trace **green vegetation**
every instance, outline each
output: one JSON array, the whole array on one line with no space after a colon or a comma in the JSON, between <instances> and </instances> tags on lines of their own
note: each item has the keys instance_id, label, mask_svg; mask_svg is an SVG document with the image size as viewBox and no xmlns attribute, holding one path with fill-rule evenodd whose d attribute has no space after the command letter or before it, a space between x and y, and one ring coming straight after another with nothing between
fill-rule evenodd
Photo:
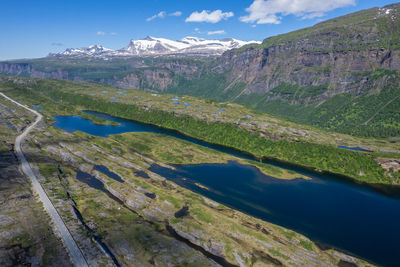
<instances>
[{"instance_id":1,"label":"green vegetation","mask_svg":"<svg viewBox=\"0 0 400 267\"><path fill-rule=\"evenodd\" d=\"M234 118L228 122L217 120L198 119L186 113L177 113L172 109L159 110L164 106L161 96L155 96L142 92L138 102L121 103L111 103L107 101L107 97L102 95L96 96L89 96L86 88L90 88L94 85L51 80L35 80L35 84L26 85L14 83L6 93L14 97L28 95L30 100L42 99L55 109L50 111L54 113L72 111L68 114L76 114L77 110L88 109L107 113L117 116L157 125L171 129L177 130L190 136L210 142L227 146L251 153L259 158L274 158L282 161L289 162L323 171L327 171L348 176L361 181L376 183L390 183L394 181L376 161L374 153L362 153L336 148L336 145L323 142L319 144L305 141L308 139L298 139L299 143L283 139L274 140L263 137L256 131L251 131L235 124ZM170 155L157 152L166 162L179 162L179 158L175 157L181 152L177 150ZM146 151L147 143L136 140L127 140L133 142L130 147ZM259 168L272 176L279 171L268 169L264 170ZM96 92L104 89L111 90L115 89L100 86ZM226 105L215 103L210 100L210 105L221 106ZM287 123L278 120L279 127ZM151 153L152 149L148 148L146 153ZM150 103L147 99L153 99ZM136 91L133 95L140 93ZM148 98L144 96L148 94Z\"/></svg>"},{"instance_id":2,"label":"green vegetation","mask_svg":"<svg viewBox=\"0 0 400 267\"><path fill-rule=\"evenodd\" d=\"M168 93L179 94L189 94L195 96L199 96L209 98L216 98L214 99L225 98L221 94L228 85L225 76L222 74L204 74L200 77L195 79L188 79L181 76L177 76L175 85L169 87L167 91Z\"/></svg>"},{"instance_id":3,"label":"green vegetation","mask_svg":"<svg viewBox=\"0 0 400 267\"><path fill-rule=\"evenodd\" d=\"M150 259L160 259L156 262L169 262L175 266L178 261L196 262L195 266L207 266L205 258L198 256L194 250L187 249L181 250L180 243L172 239L165 229L165 225L170 225L188 234L196 232L200 236L199 241L203 244L216 241L222 244L223 254L230 262L236 263L234 254L241 252L240 256L246 257L253 250L270 252L258 244L255 239L268 243L272 242L273 238L285 239L276 228L280 228L220 205L216 204L188 190L175 185L168 181L163 181L156 179L145 179L135 176L130 167L121 167L120 163L125 161L131 156L127 153L117 153L111 149L118 144L115 138L105 138L92 136L79 132L63 137L63 131L53 127L46 129L47 134L38 133L36 137L40 143L46 143L62 136L68 146L63 148L57 144L51 144L67 151L78 151L89 158L97 157L97 163L106 165L112 171L124 174L125 183L107 182L107 186L112 189L116 196L125 199L127 203L139 203L136 199L145 200L146 204L140 207L134 205L129 209L104 193L81 182L76 177L76 168L86 161L77 158L78 162L72 163L63 162L62 171L66 176L61 182L51 174L47 179L52 181L45 184L47 192L55 198L61 197L57 193L63 183L66 190L73 191L75 202L85 221L95 232L96 236L101 236L105 244L112 249L119 262L129 264L131 258L125 257L127 249L136 251L135 260L139 262L146 262ZM285 244L278 244L273 248L283 254L271 255L278 259L289 260L283 255L290 255L298 249L295 243L289 245ZM190 216L176 219L173 214L185 205L189 207ZM143 167L145 159L137 155L129 162ZM236 233L242 237L241 242L237 242L228 234L233 227ZM155 194L156 198L147 198L138 188L147 190ZM103 139L101 153L96 153L92 148L92 144L99 144ZM141 139L141 133L131 133L122 135L127 140L138 134L137 139ZM332 261L327 252L316 251L317 254L321 254L325 261ZM145 142L153 140L162 135L152 134ZM256 256L251 259L260 264L265 260ZM121 145L120 150L131 151L131 147ZM265 235L260 232L263 228L268 229L270 235ZM244 221L248 224L259 227L249 227L242 225ZM299 242L301 238L300 234L294 241ZM102 179L111 180L105 174ZM93 233L88 233L88 237L92 237ZM156 151L159 144L155 143ZM105 143L110 145L103 148ZM172 251L176 256L171 257ZM186 147L182 143L180 148Z\"/></svg>"},{"instance_id":4,"label":"green vegetation","mask_svg":"<svg viewBox=\"0 0 400 267\"><path fill-rule=\"evenodd\" d=\"M310 51L323 51L327 52L332 51L345 51L357 49L362 50L373 48L388 48L395 44L399 44L400 36L399 25L391 22L391 16L376 16L380 13L378 8L372 8L322 22L310 27L284 34L267 38L263 42L259 47L268 47L285 44L290 44L294 46L296 43L304 40L311 42L323 44L332 42L332 36L339 37L333 40L333 46L322 46ZM361 41L354 36L361 33L373 33L378 35L380 39L368 37ZM398 13L398 8L391 11Z\"/></svg>"},{"instance_id":5,"label":"green vegetation","mask_svg":"<svg viewBox=\"0 0 400 267\"><path fill-rule=\"evenodd\" d=\"M45 177L50 177L54 175L54 174L58 174L58 171L57 166L51 163L38 163L39 170L41 174Z\"/></svg>"},{"instance_id":6,"label":"green vegetation","mask_svg":"<svg viewBox=\"0 0 400 267\"><path fill-rule=\"evenodd\" d=\"M284 140L271 140L260 136L259 134L250 132L235 125L227 123L215 122L211 123L185 115L177 117L172 113L154 109L149 110L145 110L137 106L120 103L108 103L103 100L92 98L86 95L73 94L59 90L57 87L42 84L38 86L38 91L56 101L61 101L84 108L104 112L113 115L130 119L133 118L138 121L149 123L180 131L186 134L209 142L223 145L251 153L260 158L264 157L277 159L288 162L293 162L300 165L344 175L360 180L368 182L383 183L390 183L390 179L370 155L336 148L332 146L316 144L304 142L291 142Z\"/></svg>"},{"instance_id":7,"label":"green vegetation","mask_svg":"<svg viewBox=\"0 0 400 267\"><path fill-rule=\"evenodd\" d=\"M283 254L278 251L273 249L269 249L269 251L272 255L283 258L287 260L289 259L289 257Z\"/></svg>"},{"instance_id":8,"label":"green vegetation","mask_svg":"<svg viewBox=\"0 0 400 267\"><path fill-rule=\"evenodd\" d=\"M108 125L117 126L120 124L118 123L113 121L109 121L105 120L104 119L94 115L82 112L79 116L83 118L91 120L93 123L103 125Z\"/></svg>"},{"instance_id":9,"label":"green vegetation","mask_svg":"<svg viewBox=\"0 0 400 267\"><path fill-rule=\"evenodd\" d=\"M136 120L157 125L171 129L175 129L194 137L210 142L236 148L240 150L249 152L259 157L269 157L278 159L289 162L295 162L298 164L349 176L361 180L372 182L389 182L382 168L368 155L350 151L341 150L331 146L300 142L301 143L290 142L283 140L275 141L264 138L233 125L222 123L209 123L187 116L175 117L173 113L156 110L145 111L133 105L119 104L112 103L107 105L102 100L93 100L86 96L79 96L66 93L56 92L49 92L54 98L61 97L65 101L81 105L87 108L108 113L117 116L128 118L134 117ZM360 170L365 174L360 177Z\"/></svg>"},{"instance_id":10,"label":"green vegetation","mask_svg":"<svg viewBox=\"0 0 400 267\"><path fill-rule=\"evenodd\" d=\"M104 148L110 150L117 147L123 155L133 150L151 157L152 159L160 161L164 163L177 164L189 164L212 163L225 163L230 160L233 160L243 164L253 165L259 169L263 173L279 179L292 179L299 178L308 179L310 178L296 172L279 168L272 165L239 158L198 145L182 140L165 135L146 132L138 132L134 133L127 133L111 136L107 139L99 138L95 138L91 139L92 142L99 145ZM173 199L167 200L175 205ZM82 138L87 138L87 135L82 135ZM124 152L124 147L129 149ZM202 187L202 185L197 186Z\"/></svg>"},{"instance_id":11,"label":"green vegetation","mask_svg":"<svg viewBox=\"0 0 400 267\"><path fill-rule=\"evenodd\" d=\"M312 252L313 248L313 243L309 241L305 240L300 240L300 241L299 245L308 250L311 250Z\"/></svg>"},{"instance_id":12,"label":"green vegetation","mask_svg":"<svg viewBox=\"0 0 400 267\"><path fill-rule=\"evenodd\" d=\"M302 88L296 85L282 84L271 91L280 96L280 100L275 100L270 102L266 102L267 95L263 96L253 95L242 96L238 101L251 106L259 110L287 118L297 122L309 124L330 130L349 134L357 136L370 137L377 137L400 136L400 130L400 88L398 85L400 75L397 71L384 70L380 69L372 73L366 73L361 77L370 77L371 85L376 80L382 78L386 79L387 85L378 92L371 94L365 94L358 96L346 93L336 95L317 105L313 105L291 104L290 101L302 96L315 96L320 95L322 91L327 90L325 86L318 87Z\"/></svg>"},{"instance_id":13,"label":"green vegetation","mask_svg":"<svg viewBox=\"0 0 400 267\"><path fill-rule=\"evenodd\" d=\"M313 86L306 88L302 87L298 85L294 85L287 83L283 83L271 90L271 93L278 95L279 95L284 99L290 101L288 100L293 100L297 98L306 98L318 96L328 90L328 85Z\"/></svg>"}]
</instances>

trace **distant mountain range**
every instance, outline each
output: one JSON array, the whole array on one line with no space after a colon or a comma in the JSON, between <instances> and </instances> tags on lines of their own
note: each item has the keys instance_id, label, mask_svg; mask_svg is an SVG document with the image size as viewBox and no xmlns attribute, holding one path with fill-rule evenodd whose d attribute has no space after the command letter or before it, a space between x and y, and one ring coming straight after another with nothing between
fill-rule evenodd
<instances>
[{"instance_id":1,"label":"distant mountain range","mask_svg":"<svg viewBox=\"0 0 400 267\"><path fill-rule=\"evenodd\" d=\"M188 37L178 41L150 37L140 40L131 41L128 46L119 50L110 50L98 45L80 49L70 49L46 58L0 62L0 73L44 78L63 79L78 81L90 81L127 89L140 89L158 92L186 95L191 95L245 104L255 109L302 123L314 125L333 131L368 137L379 137L400 136L400 3L378 8L372 8L321 22L313 26L284 34L267 38L261 44L245 45L249 43L232 39L210 40ZM211 58L191 55L220 55Z\"/></svg>"},{"instance_id":2,"label":"distant mountain range","mask_svg":"<svg viewBox=\"0 0 400 267\"><path fill-rule=\"evenodd\" d=\"M238 40L231 38L227 38L219 40L210 40L194 37L186 37L180 40L175 41L163 38L148 37L138 40L131 40L127 46L118 50L114 50L106 48L101 45L94 45L82 48L69 48L62 52L49 54L50 57L84 57L88 56L99 57L121 57L144 56L169 55L200 56L208 56L219 55L228 50L235 48L239 48L247 44L259 44L262 42L254 41L249 41L249 42Z\"/></svg>"}]
</instances>

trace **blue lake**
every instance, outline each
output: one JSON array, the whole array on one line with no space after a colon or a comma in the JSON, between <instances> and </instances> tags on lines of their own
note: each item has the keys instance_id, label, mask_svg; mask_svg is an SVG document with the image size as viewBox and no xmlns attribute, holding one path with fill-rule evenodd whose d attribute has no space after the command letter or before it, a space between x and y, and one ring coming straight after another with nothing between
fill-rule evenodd
<instances>
[{"instance_id":1,"label":"blue lake","mask_svg":"<svg viewBox=\"0 0 400 267\"><path fill-rule=\"evenodd\" d=\"M374 187L353 182L334 175L327 175L313 172L300 168L274 162L266 162L310 176L311 180L298 179L292 180L281 180L262 174L257 168L233 162L225 164L208 164L175 166L175 170L156 165L152 165L150 169L155 172L180 185L233 208L270 222L286 227L301 233L319 243L334 247L375 263L386 266L398 266L398 254L400 250L400 196L398 188L384 186ZM98 125L88 120L75 116L55 117L55 126L70 132L78 130L94 135L106 137L110 134L117 134L127 132L152 132L170 135L176 137L244 158L251 159L251 156L234 150L200 141L166 129L110 116L105 114L89 112L102 118L120 123L120 126ZM196 186L195 182L206 186L209 190Z\"/></svg>"},{"instance_id":2,"label":"blue lake","mask_svg":"<svg viewBox=\"0 0 400 267\"><path fill-rule=\"evenodd\" d=\"M96 165L93 169L101 172L111 178L121 183L124 183L124 180L117 174L109 170L106 166L100 165Z\"/></svg>"},{"instance_id":3,"label":"blue lake","mask_svg":"<svg viewBox=\"0 0 400 267\"><path fill-rule=\"evenodd\" d=\"M359 147L352 147L342 146L338 146L338 148L346 149L355 151L368 152L368 150L363 149Z\"/></svg>"}]
</instances>

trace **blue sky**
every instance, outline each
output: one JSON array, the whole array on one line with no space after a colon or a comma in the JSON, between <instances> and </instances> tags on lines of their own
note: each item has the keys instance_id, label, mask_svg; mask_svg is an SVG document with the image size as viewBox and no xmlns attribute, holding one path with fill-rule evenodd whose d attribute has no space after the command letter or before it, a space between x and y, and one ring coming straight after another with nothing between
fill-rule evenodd
<instances>
[{"instance_id":1,"label":"blue sky","mask_svg":"<svg viewBox=\"0 0 400 267\"><path fill-rule=\"evenodd\" d=\"M23 58L33 58L46 56L50 52L57 52L72 47L82 47L94 44L101 44L108 48L118 49L127 45L130 39L139 39L147 36L162 37L175 40L188 36L195 36L213 39L219 39L229 37L244 40L262 40L267 37L314 25L317 22L363 9L390 4L399 1L381 0L217 0L190 1L186 0L148 0L144 1L134 0L116 0L112 1L98 0L94 1L90 0L81 1L73 0L66 1L56 0L20 0L16 1L6 0L0 4L2 26L0 28L0 60Z\"/></svg>"}]
</instances>

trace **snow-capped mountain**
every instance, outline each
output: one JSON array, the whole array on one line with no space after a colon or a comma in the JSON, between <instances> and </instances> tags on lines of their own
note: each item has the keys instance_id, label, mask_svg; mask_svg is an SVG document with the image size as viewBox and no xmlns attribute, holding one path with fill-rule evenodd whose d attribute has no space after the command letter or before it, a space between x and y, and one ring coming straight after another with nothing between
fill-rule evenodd
<instances>
[{"instance_id":1,"label":"snow-capped mountain","mask_svg":"<svg viewBox=\"0 0 400 267\"><path fill-rule=\"evenodd\" d=\"M231 38L227 38L219 40L208 40L200 38L194 37L186 37L179 41L189 45L189 46L179 51L182 53L189 54L202 54L206 55L208 54L219 55L228 50L235 48L239 48L244 45L252 43L261 43L256 41L251 41L249 42L238 40Z\"/></svg>"},{"instance_id":2,"label":"snow-capped mountain","mask_svg":"<svg viewBox=\"0 0 400 267\"><path fill-rule=\"evenodd\" d=\"M59 55L60 56L99 56L103 55L113 51L114 50L106 48L101 45L90 45L92 46L81 48L69 48L64 51L59 53L51 54L48 56L55 56Z\"/></svg>"},{"instance_id":3,"label":"snow-capped mountain","mask_svg":"<svg viewBox=\"0 0 400 267\"><path fill-rule=\"evenodd\" d=\"M178 41L173 41L168 39L151 37L147 37L139 40L131 40L127 46L115 52L128 55L149 55L166 54L175 53L189 46L188 44Z\"/></svg>"},{"instance_id":4,"label":"snow-capped mountain","mask_svg":"<svg viewBox=\"0 0 400 267\"><path fill-rule=\"evenodd\" d=\"M148 37L138 40L131 40L127 46L118 50L107 49L100 45L89 46L88 48L72 49L71 48L59 53L49 54L49 56L84 56L107 57L120 57L162 55L197 55L201 56L220 55L224 52L231 49L240 47L247 44L254 43L261 43L256 41L252 41L248 42L229 38L218 40L210 40L194 37L186 37L180 40L175 41L163 38Z\"/></svg>"}]
</instances>

